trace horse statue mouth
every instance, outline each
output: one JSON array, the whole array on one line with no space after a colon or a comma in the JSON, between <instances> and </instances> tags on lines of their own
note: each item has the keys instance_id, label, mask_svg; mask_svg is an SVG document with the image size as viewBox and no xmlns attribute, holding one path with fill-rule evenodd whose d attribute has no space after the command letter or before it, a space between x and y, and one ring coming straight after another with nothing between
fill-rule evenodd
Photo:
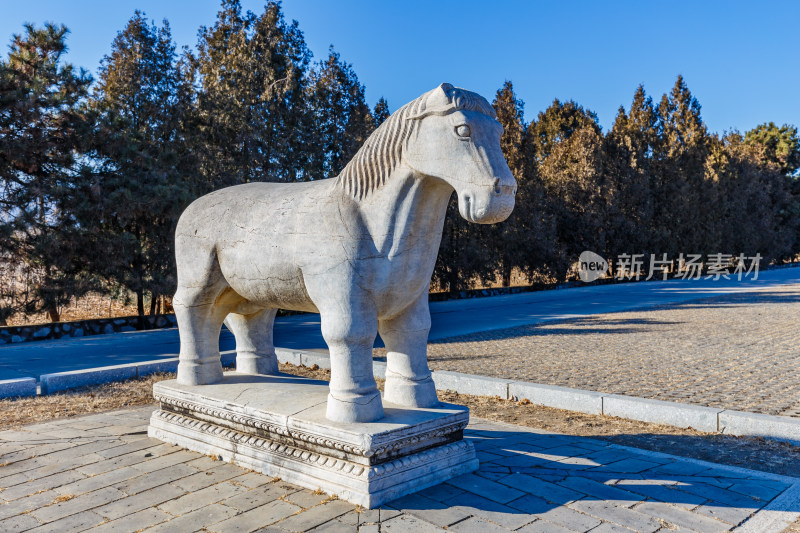
<instances>
[{"instance_id":1,"label":"horse statue mouth","mask_svg":"<svg viewBox=\"0 0 800 533\"><path fill-rule=\"evenodd\" d=\"M459 197L459 212L464 219L472 223L489 224L500 222L508 218L514 208L515 202L513 191L514 187L501 186L501 193L496 193L491 196L486 203L479 206L471 192L463 192Z\"/></svg>"}]
</instances>

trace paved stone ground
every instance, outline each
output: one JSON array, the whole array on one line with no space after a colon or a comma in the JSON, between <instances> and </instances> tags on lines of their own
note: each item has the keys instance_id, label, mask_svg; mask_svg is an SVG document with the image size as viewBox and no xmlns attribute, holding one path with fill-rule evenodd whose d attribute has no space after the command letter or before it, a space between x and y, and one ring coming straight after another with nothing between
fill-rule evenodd
<instances>
[{"instance_id":1,"label":"paved stone ground","mask_svg":"<svg viewBox=\"0 0 800 533\"><path fill-rule=\"evenodd\" d=\"M366 510L220 461L148 438L145 433L152 406L51 422L0 432L0 531L62 532L99 531L236 532L240 531L419 532L442 530L488 533L513 530L528 533L664 531L725 532L746 520L757 521L776 516L764 507L778 506L800 490L800 480L625 448L587 438L550 434L504 424L475 420L466 433L479 451L481 470L402 498L375 510ZM798 513L788 513L774 530L779 531ZM800 512L800 503L794 501L788 510Z\"/></svg>"},{"instance_id":2,"label":"paved stone ground","mask_svg":"<svg viewBox=\"0 0 800 533\"><path fill-rule=\"evenodd\" d=\"M800 417L800 283L765 290L693 301L639 311L613 313L472 334L433 342L427 348L432 368L590 390L769 414Z\"/></svg>"}]
</instances>

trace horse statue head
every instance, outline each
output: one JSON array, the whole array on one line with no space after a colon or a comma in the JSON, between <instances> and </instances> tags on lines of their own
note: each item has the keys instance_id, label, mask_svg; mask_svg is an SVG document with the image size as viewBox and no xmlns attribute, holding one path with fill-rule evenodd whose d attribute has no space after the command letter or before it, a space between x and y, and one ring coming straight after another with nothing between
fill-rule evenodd
<instances>
[{"instance_id":1,"label":"horse statue head","mask_svg":"<svg viewBox=\"0 0 800 533\"><path fill-rule=\"evenodd\" d=\"M340 183L356 198L362 198L384 183L397 165L402 163L420 175L441 180L456 191L460 215L470 222L489 224L505 220L513 210L517 185L502 153L499 141L504 129L496 119L495 111L486 99L475 93L445 83L402 107L387 119L373 134L339 176Z\"/></svg>"}]
</instances>

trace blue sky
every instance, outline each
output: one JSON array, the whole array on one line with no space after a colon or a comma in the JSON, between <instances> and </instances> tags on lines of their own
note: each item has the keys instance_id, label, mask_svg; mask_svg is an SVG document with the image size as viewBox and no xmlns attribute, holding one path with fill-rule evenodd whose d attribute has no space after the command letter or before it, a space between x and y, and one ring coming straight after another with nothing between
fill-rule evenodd
<instances>
[{"instance_id":1,"label":"blue sky","mask_svg":"<svg viewBox=\"0 0 800 533\"><path fill-rule=\"evenodd\" d=\"M608 1L453 1L285 0L283 7L286 18L298 20L316 60L324 58L331 43L354 66L371 105L381 96L386 97L392 110L444 81L479 92L490 99L507 78L525 102L528 121L555 99L573 99L597 113L604 129L610 127L619 105L628 106L638 83L657 99L670 88L680 73L702 105L702 115L712 131L745 130L767 121L800 125L800 2L792 1ZM213 24L219 4L217 0L0 0L0 36L6 44L27 20L39 24L47 20L63 23L70 28L68 60L95 73L101 58L109 52L111 40L138 7L155 20L169 19L177 44L195 47L198 27ZM245 9L261 12L264 1L242 0Z\"/></svg>"}]
</instances>

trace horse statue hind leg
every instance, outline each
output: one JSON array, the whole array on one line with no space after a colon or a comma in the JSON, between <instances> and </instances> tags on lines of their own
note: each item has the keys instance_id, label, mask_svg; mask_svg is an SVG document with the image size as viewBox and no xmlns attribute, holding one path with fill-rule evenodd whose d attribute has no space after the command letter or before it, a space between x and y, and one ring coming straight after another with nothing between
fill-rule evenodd
<instances>
[{"instance_id":1,"label":"horse statue hind leg","mask_svg":"<svg viewBox=\"0 0 800 533\"><path fill-rule=\"evenodd\" d=\"M181 246L181 239L177 238L177 245L181 250L178 259L179 288L173 300L180 339L180 361L177 380L180 384L197 385L216 383L223 380L219 349L219 335L223 321L235 336L237 353L236 364L237 370L244 373L263 374L274 374L278 372L278 365L273 343L273 324L277 309L266 309L254 306L245 301L231 289L221 272L214 247L198 246L195 238L189 246Z\"/></svg>"},{"instance_id":2,"label":"horse statue hind leg","mask_svg":"<svg viewBox=\"0 0 800 533\"><path fill-rule=\"evenodd\" d=\"M276 374L278 370L278 364L273 341L273 327L277 309L262 309L250 314L231 312L223 322L234 335L236 340L236 368L238 372L253 374Z\"/></svg>"}]
</instances>

